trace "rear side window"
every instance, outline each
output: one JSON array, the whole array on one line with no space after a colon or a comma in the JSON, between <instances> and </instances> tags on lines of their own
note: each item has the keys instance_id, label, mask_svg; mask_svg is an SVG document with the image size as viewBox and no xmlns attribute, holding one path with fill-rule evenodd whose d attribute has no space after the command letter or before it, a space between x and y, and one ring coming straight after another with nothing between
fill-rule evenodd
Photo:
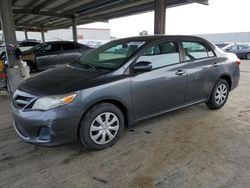
<instances>
[{"instance_id":1,"label":"rear side window","mask_svg":"<svg viewBox=\"0 0 250 188\"><path fill-rule=\"evenodd\" d=\"M202 59L203 58L214 57L215 55L211 47L206 44L201 42L197 42L185 41L186 42L182 42L183 47L185 52L185 58L187 61L190 60Z\"/></svg>"},{"instance_id":2,"label":"rear side window","mask_svg":"<svg viewBox=\"0 0 250 188\"><path fill-rule=\"evenodd\" d=\"M76 49L76 45L72 43L63 43L63 50L72 50Z\"/></svg>"},{"instance_id":3,"label":"rear side window","mask_svg":"<svg viewBox=\"0 0 250 188\"><path fill-rule=\"evenodd\" d=\"M180 62L180 57L177 44L175 43L177 42L173 42L167 41L169 42L162 42L153 46L149 47L138 59L137 62L144 61L148 61L152 63L153 69L162 67L178 63Z\"/></svg>"},{"instance_id":4,"label":"rear side window","mask_svg":"<svg viewBox=\"0 0 250 188\"><path fill-rule=\"evenodd\" d=\"M40 49L42 50L40 51L43 51L47 53L52 52L56 52L60 50L61 48L61 44L55 43L50 43L52 44L48 44Z\"/></svg>"}]
</instances>

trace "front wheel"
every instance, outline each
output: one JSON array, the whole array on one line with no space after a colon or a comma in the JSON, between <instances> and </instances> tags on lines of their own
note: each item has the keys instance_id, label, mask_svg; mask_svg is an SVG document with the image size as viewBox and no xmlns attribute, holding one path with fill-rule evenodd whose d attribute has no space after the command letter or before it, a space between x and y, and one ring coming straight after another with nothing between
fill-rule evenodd
<instances>
[{"instance_id":1,"label":"front wheel","mask_svg":"<svg viewBox=\"0 0 250 188\"><path fill-rule=\"evenodd\" d=\"M226 102L228 98L229 92L229 85L227 81L223 79L219 79L217 83L215 85L212 92L209 101L205 104L211 109L219 109L223 107Z\"/></svg>"},{"instance_id":2,"label":"front wheel","mask_svg":"<svg viewBox=\"0 0 250 188\"><path fill-rule=\"evenodd\" d=\"M84 117L81 123L79 131L79 136L81 143L87 147L87 148L95 150L99 150L104 149L113 145L117 140L122 132L124 128L124 118L123 114L119 108L112 104L108 103L102 103L96 105L89 110Z\"/></svg>"}]
</instances>

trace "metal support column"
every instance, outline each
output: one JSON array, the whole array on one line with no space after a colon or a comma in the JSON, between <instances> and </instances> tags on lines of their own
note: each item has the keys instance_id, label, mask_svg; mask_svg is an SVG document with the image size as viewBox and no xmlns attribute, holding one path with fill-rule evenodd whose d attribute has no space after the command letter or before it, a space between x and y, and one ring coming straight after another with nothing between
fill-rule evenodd
<instances>
[{"instance_id":1,"label":"metal support column","mask_svg":"<svg viewBox=\"0 0 250 188\"><path fill-rule=\"evenodd\" d=\"M154 34L165 34L165 29L166 7L166 0L155 0L155 11L154 28Z\"/></svg>"},{"instance_id":2,"label":"metal support column","mask_svg":"<svg viewBox=\"0 0 250 188\"><path fill-rule=\"evenodd\" d=\"M27 42L28 38L28 31L26 30L24 31L25 35L25 39Z\"/></svg>"},{"instance_id":3,"label":"metal support column","mask_svg":"<svg viewBox=\"0 0 250 188\"><path fill-rule=\"evenodd\" d=\"M15 31L13 16L12 9L11 1L9 0L0 0L0 12L1 24L3 32L5 44L9 45L10 44L17 44L16 36ZM14 54L8 50L6 50L7 52L8 64L9 62L8 66L11 68L14 66L15 60Z\"/></svg>"},{"instance_id":4,"label":"metal support column","mask_svg":"<svg viewBox=\"0 0 250 188\"><path fill-rule=\"evenodd\" d=\"M45 30L44 32L44 26L41 30L41 34L42 42L45 42L45 32L44 34Z\"/></svg>"},{"instance_id":5,"label":"metal support column","mask_svg":"<svg viewBox=\"0 0 250 188\"><path fill-rule=\"evenodd\" d=\"M72 18L72 27L73 41L76 42L77 42L77 25L75 16L73 17Z\"/></svg>"}]
</instances>

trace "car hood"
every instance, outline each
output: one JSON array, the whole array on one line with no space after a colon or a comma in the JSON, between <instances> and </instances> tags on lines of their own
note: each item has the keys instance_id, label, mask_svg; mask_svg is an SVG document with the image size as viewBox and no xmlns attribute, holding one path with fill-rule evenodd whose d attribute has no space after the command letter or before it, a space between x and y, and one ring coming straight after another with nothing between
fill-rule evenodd
<instances>
[{"instance_id":1,"label":"car hood","mask_svg":"<svg viewBox=\"0 0 250 188\"><path fill-rule=\"evenodd\" d=\"M102 80L107 71L84 69L75 68L69 65L62 67L53 69L39 74L23 82L17 89L31 94L39 96L44 96L57 95L64 94L80 90L86 88L90 87Z\"/></svg>"}]
</instances>

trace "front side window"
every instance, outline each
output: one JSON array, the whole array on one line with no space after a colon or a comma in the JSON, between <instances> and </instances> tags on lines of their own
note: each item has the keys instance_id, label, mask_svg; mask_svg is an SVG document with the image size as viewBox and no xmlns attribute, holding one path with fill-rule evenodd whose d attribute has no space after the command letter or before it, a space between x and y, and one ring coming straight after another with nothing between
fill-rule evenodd
<instances>
[{"instance_id":1,"label":"front side window","mask_svg":"<svg viewBox=\"0 0 250 188\"><path fill-rule=\"evenodd\" d=\"M152 65L153 69L154 69L170 65L175 64L180 62L180 57L178 47L176 43L177 42L173 42L167 41L169 42L162 42L146 49L144 53L138 58L137 62L143 61L147 61L152 63Z\"/></svg>"},{"instance_id":2,"label":"front side window","mask_svg":"<svg viewBox=\"0 0 250 188\"><path fill-rule=\"evenodd\" d=\"M210 46L207 46L208 54L209 57L215 57L215 53L214 52Z\"/></svg>"},{"instance_id":3,"label":"front side window","mask_svg":"<svg viewBox=\"0 0 250 188\"><path fill-rule=\"evenodd\" d=\"M88 54L80 59L80 64L84 65L85 64L91 65L92 66L96 68L108 69L112 70L117 68L127 61L135 52L145 44L145 41L128 41L126 42L115 41L108 43L92 51Z\"/></svg>"},{"instance_id":4,"label":"front side window","mask_svg":"<svg viewBox=\"0 0 250 188\"><path fill-rule=\"evenodd\" d=\"M185 57L187 61L190 60L194 60L199 59L206 58L208 57L207 46L208 45L198 42L182 42L185 53Z\"/></svg>"}]
</instances>

